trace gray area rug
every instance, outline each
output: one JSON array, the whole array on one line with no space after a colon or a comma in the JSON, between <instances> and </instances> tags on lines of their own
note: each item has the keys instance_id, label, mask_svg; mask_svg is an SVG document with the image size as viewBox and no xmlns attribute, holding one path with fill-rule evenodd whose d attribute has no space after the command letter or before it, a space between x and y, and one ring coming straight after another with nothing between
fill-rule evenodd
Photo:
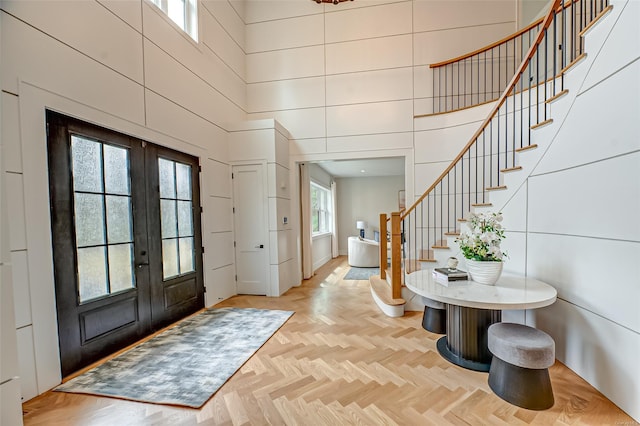
<instances>
[{"instance_id":1,"label":"gray area rug","mask_svg":"<svg viewBox=\"0 0 640 426\"><path fill-rule=\"evenodd\" d=\"M202 313L181 322L172 328L91 370L55 388L56 391L92 394L160 404L171 404L199 408L288 320L293 313L289 311L230 308L208 309Z\"/></svg>"},{"instance_id":2,"label":"gray area rug","mask_svg":"<svg viewBox=\"0 0 640 426\"><path fill-rule=\"evenodd\" d=\"M379 275L379 267L367 268L355 267L351 267L343 279L346 280L368 280L373 275Z\"/></svg>"}]
</instances>

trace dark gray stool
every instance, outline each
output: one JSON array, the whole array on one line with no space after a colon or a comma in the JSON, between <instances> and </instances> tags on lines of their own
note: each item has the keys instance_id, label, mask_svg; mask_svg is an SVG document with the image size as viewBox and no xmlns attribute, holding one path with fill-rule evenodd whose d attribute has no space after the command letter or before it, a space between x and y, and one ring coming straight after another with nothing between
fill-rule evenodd
<instances>
[{"instance_id":1,"label":"dark gray stool","mask_svg":"<svg viewBox=\"0 0 640 426\"><path fill-rule=\"evenodd\" d=\"M555 342L549 335L542 331L525 325L510 323L495 323L488 328L488 347L493 356L490 369L488 381L490 388L500 397L510 403L523 408L534 410L544 410L553 406L554 400L548 369L555 361Z\"/></svg>"},{"instance_id":2,"label":"dark gray stool","mask_svg":"<svg viewBox=\"0 0 640 426\"><path fill-rule=\"evenodd\" d=\"M446 304L429 298L423 297L422 300L425 305L425 308L423 316L422 327L426 330L438 334L446 334Z\"/></svg>"}]
</instances>

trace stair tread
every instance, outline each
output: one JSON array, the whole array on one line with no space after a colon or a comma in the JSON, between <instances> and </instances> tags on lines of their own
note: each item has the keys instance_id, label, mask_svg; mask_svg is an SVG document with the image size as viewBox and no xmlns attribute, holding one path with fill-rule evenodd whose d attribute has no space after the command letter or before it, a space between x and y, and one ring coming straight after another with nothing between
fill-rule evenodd
<instances>
[{"instance_id":1,"label":"stair tread","mask_svg":"<svg viewBox=\"0 0 640 426\"><path fill-rule=\"evenodd\" d=\"M371 287L376 293L380 300L387 305L392 306L396 306L403 305L407 302L401 298L395 299L391 297L391 288L386 280L381 279L379 275L374 275L369 278Z\"/></svg>"},{"instance_id":2,"label":"stair tread","mask_svg":"<svg viewBox=\"0 0 640 426\"><path fill-rule=\"evenodd\" d=\"M474 207L491 207L492 205L492 203L475 203L471 205Z\"/></svg>"},{"instance_id":3,"label":"stair tread","mask_svg":"<svg viewBox=\"0 0 640 426\"><path fill-rule=\"evenodd\" d=\"M551 97L544 102L547 104L549 104L562 97L569 93L568 89L565 89Z\"/></svg>"},{"instance_id":4,"label":"stair tread","mask_svg":"<svg viewBox=\"0 0 640 426\"><path fill-rule=\"evenodd\" d=\"M519 171L522 170L522 166L513 166L515 167L507 168L500 170L503 173L507 173L515 171Z\"/></svg>"},{"instance_id":5,"label":"stair tread","mask_svg":"<svg viewBox=\"0 0 640 426\"><path fill-rule=\"evenodd\" d=\"M445 232L444 235L449 236L459 236L460 234L460 232Z\"/></svg>"},{"instance_id":6,"label":"stair tread","mask_svg":"<svg viewBox=\"0 0 640 426\"><path fill-rule=\"evenodd\" d=\"M433 245L432 248L435 249L450 249L450 247L449 246L439 245Z\"/></svg>"},{"instance_id":7,"label":"stair tread","mask_svg":"<svg viewBox=\"0 0 640 426\"><path fill-rule=\"evenodd\" d=\"M530 127L532 131L533 130L549 124L553 123L553 119L550 118L539 123L535 124Z\"/></svg>"},{"instance_id":8,"label":"stair tread","mask_svg":"<svg viewBox=\"0 0 640 426\"><path fill-rule=\"evenodd\" d=\"M516 152L522 152L534 149L535 149L539 146L536 144L532 144L530 145L525 146L516 149Z\"/></svg>"},{"instance_id":9,"label":"stair tread","mask_svg":"<svg viewBox=\"0 0 640 426\"><path fill-rule=\"evenodd\" d=\"M437 259L429 258L422 258L418 260L421 262L437 262Z\"/></svg>"},{"instance_id":10,"label":"stair tread","mask_svg":"<svg viewBox=\"0 0 640 426\"><path fill-rule=\"evenodd\" d=\"M508 188L507 187L506 185L502 185L498 186L490 187L485 188L485 190L490 191L500 190L504 190Z\"/></svg>"}]
</instances>

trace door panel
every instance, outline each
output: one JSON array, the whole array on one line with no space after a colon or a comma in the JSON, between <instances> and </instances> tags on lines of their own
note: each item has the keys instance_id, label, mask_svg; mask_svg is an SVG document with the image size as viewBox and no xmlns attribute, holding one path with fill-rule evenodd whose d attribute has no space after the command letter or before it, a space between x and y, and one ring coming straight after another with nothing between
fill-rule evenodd
<instances>
[{"instance_id":1,"label":"door panel","mask_svg":"<svg viewBox=\"0 0 640 426\"><path fill-rule=\"evenodd\" d=\"M202 248L200 214L199 181L199 167L197 158L153 145L147 145L146 150L147 154L146 165L148 172L147 189L148 223L151 228L159 230L149 234L150 246L150 257L155 260L149 264L151 287L151 315L155 326L165 326L203 307L204 303L204 283L202 273Z\"/></svg>"},{"instance_id":2,"label":"door panel","mask_svg":"<svg viewBox=\"0 0 640 426\"><path fill-rule=\"evenodd\" d=\"M233 181L235 221L236 255L237 287L238 294L266 295L269 278L269 266L265 247L268 243L268 239L265 216L266 217L265 199L263 189L263 166L259 165L233 166Z\"/></svg>"},{"instance_id":3,"label":"door panel","mask_svg":"<svg viewBox=\"0 0 640 426\"><path fill-rule=\"evenodd\" d=\"M47 111L50 192L55 282L62 375L67 375L142 338L165 325L204 306L200 233L197 159L181 154L174 154L184 162L190 160L193 171L190 177L191 189L191 237L193 249L188 257L193 265L192 271L177 276L169 285L172 290L167 304L163 288L168 284L162 278L162 266L160 217L160 201L157 184L159 148L140 140Z\"/></svg>"}]
</instances>

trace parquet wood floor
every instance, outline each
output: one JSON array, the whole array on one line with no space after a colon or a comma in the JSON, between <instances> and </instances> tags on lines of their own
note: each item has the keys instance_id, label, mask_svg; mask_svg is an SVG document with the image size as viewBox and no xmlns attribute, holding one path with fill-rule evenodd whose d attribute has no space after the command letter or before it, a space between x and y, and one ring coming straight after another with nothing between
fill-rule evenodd
<instances>
[{"instance_id":1,"label":"parquet wood floor","mask_svg":"<svg viewBox=\"0 0 640 426\"><path fill-rule=\"evenodd\" d=\"M519 408L505 402L493 394L487 384L487 374L462 369L447 362L436 352L437 336L421 328L421 313L410 313L401 318L388 318L381 313L371 298L368 281L342 281L349 267L344 256L329 262L311 279L279 298L236 296L217 305L294 310L295 314L200 410L140 403L85 395L49 392L23 404L25 425L261 425L265 424L286 425L574 425L635 424L631 418L569 369L557 361L550 371L556 402L551 409L539 412Z\"/></svg>"}]
</instances>

